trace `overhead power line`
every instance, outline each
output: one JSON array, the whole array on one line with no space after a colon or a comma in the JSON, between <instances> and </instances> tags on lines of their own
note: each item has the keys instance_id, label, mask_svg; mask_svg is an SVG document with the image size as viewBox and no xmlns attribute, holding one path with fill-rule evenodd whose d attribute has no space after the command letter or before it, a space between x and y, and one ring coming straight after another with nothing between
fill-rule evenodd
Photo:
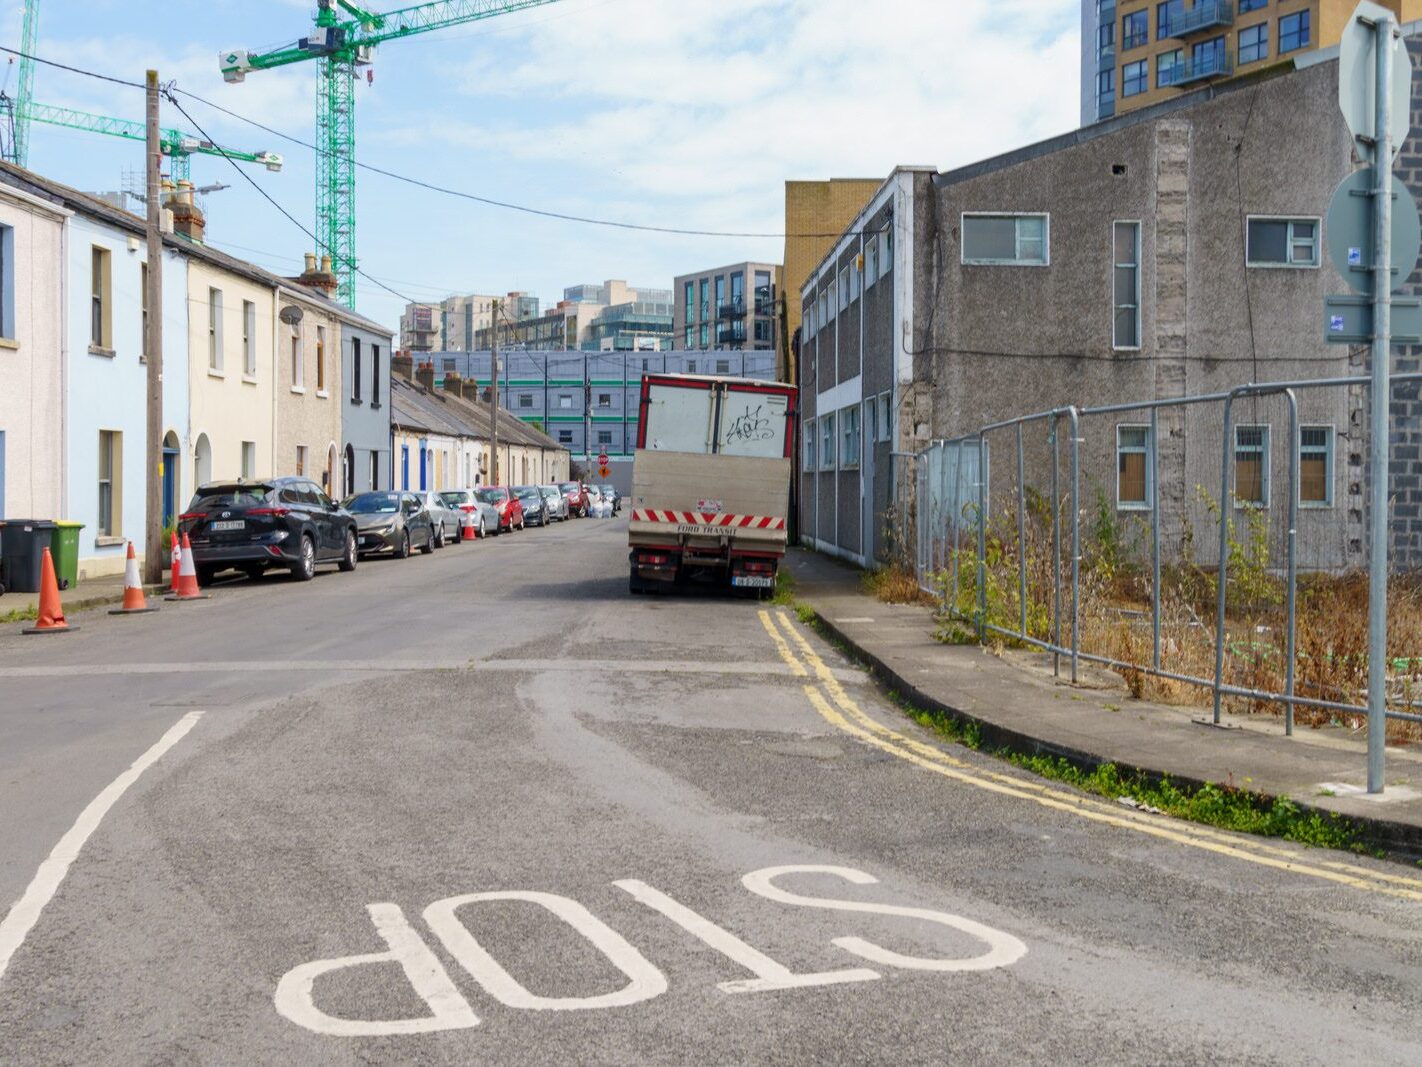
<instances>
[{"instance_id":1,"label":"overhead power line","mask_svg":"<svg viewBox=\"0 0 1422 1067\"><path fill-rule=\"evenodd\" d=\"M226 150L222 149L193 117L182 106L177 100L171 87L166 87L163 91L164 95L198 132L205 139L214 144L218 151L251 186L289 221L319 245L319 241L314 232L299 221L252 178ZM411 297L393 288L356 266L354 269L356 273L388 293L395 296L408 303L418 302Z\"/></svg>"},{"instance_id":2,"label":"overhead power line","mask_svg":"<svg viewBox=\"0 0 1422 1067\"><path fill-rule=\"evenodd\" d=\"M835 239L843 236L846 231L797 233L700 229L663 226L584 216L505 201L437 184L354 159L350 162L357 168L425 190L497 208L555 220L625 230L679 236L750 239L779 239L792 238ZM284 131L276 129L190 91L172 86L171 92L183 95L216 111L320 155L332 154L318 146ZM139 89L144 88L141 84L21 52L1 45L0 50L69 72Z\"/></svg>"}]
</instances>

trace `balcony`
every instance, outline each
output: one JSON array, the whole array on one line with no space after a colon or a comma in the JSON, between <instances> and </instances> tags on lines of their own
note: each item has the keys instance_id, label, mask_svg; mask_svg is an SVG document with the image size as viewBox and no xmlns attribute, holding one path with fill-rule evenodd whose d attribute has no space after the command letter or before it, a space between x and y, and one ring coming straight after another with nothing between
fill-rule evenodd
<instances>
[{"instance_id":1,"label":"balcony","mask_svg":"<svg viewBox=\"0 0 1422 1067\"><path fill-rule=\"evenodd\" d=\"M1178 75L1172 84L1181 87L1219 77L1227 77L1233 73L1234 65L1232 54L1226 50L1211 50L1189 58L1177 68Z\"/></svg>"},{"instance_id":2,"label":"balcony","mask_svg":"<svg viewBox=\"0 0 1422 1067\"><path fill-rule=\"evenodd\" d=\"M721 345L742 344L746 341L746 332L744 323L738 322L729 325L724 325L717 330L717 343Z\"/></svg>"},{"instance_id":3,"label":"balcony","mask_svg":"<svg viewBox=\"0 0 1422 1067\"><path fill-rule=\"evenodd\" d=\"M1193 7L1172 17L1168 28L1162 36L1183 39L1207 32L1232 26L1234 16L1234 5L1232 0L1196 0Z\"/></svg>"},{"instance_id":4,"label":"balcony","mask_svg":"<svg viewBox=\"0 0 1422 1067\"><path fill-rule=\"evenodd\" d=\"M722 319L732 319L744 317L746 312L746 306L743 300L734 300L729 302L721 303L718 308L718 317Z\"/></svg>"}]
</instances>

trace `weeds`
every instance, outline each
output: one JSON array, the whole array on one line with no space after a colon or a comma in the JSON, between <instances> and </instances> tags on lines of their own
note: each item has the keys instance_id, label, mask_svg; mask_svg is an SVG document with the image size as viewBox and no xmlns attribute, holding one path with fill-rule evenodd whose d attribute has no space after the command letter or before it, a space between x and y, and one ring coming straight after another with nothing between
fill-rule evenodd
<instances>
[{"instance_id":1,"label":"weeds","mask_svg":"<svg viewBox=\"0 0 1422 1067\"><path fill-rule=\"evenodd\" d=\"M959 538L943 545L934 576L944 604L936 636L950 645L978 643L980 623L992 642L1009 647L1032 647L1031 641L1076 645L1084 652L1113 660L1133 698L1196 706L1210 701L1209 687L1157 677L1148 670L1154 659L1151 607L1158 601L1161 620L1161 667L1173 673L1208 679L1214 677L1217 570L1195 563L1195 535L1186 520L1172 564L1162 567L1160 589L1153 589L1149 560L1149 517L1121 517L1106 494L1100 492L1082 520L1078 634L1072 634L1068 500L1062 499L1057 525L1059 542L1054 546L1052 501L1029 489L1021 538L1015 505L1000 510L983 524L980 561L977 504L967 504L956 526ZM1195 499L1216 523L1223 521L1227 564L1224 681L1229 685L1265 693L1284 693L1287 679L1285 585L1275 570L1268 511L1254 507L1224 508L1198 486ZM1296 617L1295 692L1300 697L1361 704L1367 679L1367 576L1356 573L1340 576L1316 574L1299 578ZM1389 702L1422 699L1422 579L1401 575L1389 584ZM1295 720L1306 726L1359 726L1359 715L1298 707ZM1225 706L1231 712L1282 715L1283 704L1262 698L1226 697ZM1389 740L1399 742L1422 739L1419 725L1395 720L1388 723ZM1031 642L1003 635L1022 631Z\"/></svg>"},{"instance_id":2,"label":"weeds","mask_svg":"<svg viewBox=\"0 0 1422 1067\"><path fill-rule=\"evenodd\" d=\"M37 605L30 605L22 609L15 609L0 617L0 623L10 623L36 620L38 616L38 610Z\"/></svg>"},{"instance_id":3,"label":"weeds","mask_svg":"<svg viewBox=\"0 0 1422 1067\"><path fill-rule=\"evenodd\" d=\"M794 601L795 582L793 575L787 570L782 568L777 570L775 588L773 594L769 599L770 604L781 606L790 606Z\"/></svg>"},{"instance_id":4,"label":"weeds","mask_svg":"<svg viewBox=\"0 0 1422 1067\"><path fill-rule=\"evenodd\" d=\"M1248 790L1208 783L1192 791L1177 786L1168 779L1152 781L1136 774L1124 774L1113 764L1102 764L1087 772L1061 757L1031 755L999 751L997 755L1028 771L1113 800L1129 798L1138 806L1155 808L1172 816L1233 831L1269 837L1276 837L1316 847L1359 851L1363 849L1357 828L1348 819L1329 813L1306 810L1287 797L1271 798Z\"/></svg>"},{"instance_id":5,"label":"weeds","mask_svg":"<svg viewBox=\"0 0 1422 1067\"><path fill-rule=\"evenodd\" d=\"M898 562L861 573L861 582L865 592L883 602L892 604L935 603L933 599L919 587L914 569Z\"/></svg>"}]
</instances>

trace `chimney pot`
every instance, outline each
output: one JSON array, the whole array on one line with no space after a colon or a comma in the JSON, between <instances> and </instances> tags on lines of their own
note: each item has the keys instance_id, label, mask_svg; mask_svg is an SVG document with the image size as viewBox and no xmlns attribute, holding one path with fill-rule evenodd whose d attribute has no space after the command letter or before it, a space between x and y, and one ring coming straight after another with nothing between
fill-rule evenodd
<instances>
[{"instance_id":1,"label":"chimney pot","mask_svg":"<svg viewBox=\"0 0 1422 1067\"><path fill-rule=\"evenodd\" d=\"M304 253L304 260L305 270L307 273L314 272L316 268L316 255L311 252Z\"/></svg>"},{"instance_id":2,"label":"chimney pot","mask_svg":"<svg viewBox=\"0 0 1422 1067\"><path fill-rule=\"evenodd\" d=\"M320 268L322 273L329 274L333 274L332 261L331 255L322 255L320 261Z\"/></svg>"}]
</instances>

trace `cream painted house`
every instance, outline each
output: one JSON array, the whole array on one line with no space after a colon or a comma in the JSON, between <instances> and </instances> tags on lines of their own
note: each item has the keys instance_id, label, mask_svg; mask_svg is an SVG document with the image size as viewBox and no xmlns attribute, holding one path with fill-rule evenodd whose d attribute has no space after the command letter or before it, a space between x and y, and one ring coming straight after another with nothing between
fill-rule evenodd
<instances>
[{"instance_id":1,"label":"cream painted house","mask_svg":"<svg viewBox=\"0 0 1422 1067\"><path fill-rule=\"evenodd\" d=\"M342 412L341 321L333 308L298 287L284 284L277 291L275 465L267 474L297 474L313 478L329 496L338 500L347 495L350 479L342 457Z\"/></svg>"},{"instance_id":2,"label":"cream painted house","mask_svg":"<svg viewBox=\"0 0 1422 1067\"><path fill-rule=\"evenodd\" d=\"M0 384L0 517L45 518L61 516L63 504L64 438L63 430L65 298L64 248L66 223L72 212L61 205L13 187L0 185Z\"/></svg>"},{"instance_id":3,"label":"cream painted house","mask_svg":"<svg viewBox=\"0 0 1422 1067\"><path fill-rule=\"evenodd\" d=\"M188 488L216 479L269 477L273 471L273 444L275 436L277 370L274 343L277 331L275 289L272 278L257 269L205 247L195 247L188 253L187 292L188 365L190 386L188 445L182 482Z\"/></svg>"}]
</instances>

